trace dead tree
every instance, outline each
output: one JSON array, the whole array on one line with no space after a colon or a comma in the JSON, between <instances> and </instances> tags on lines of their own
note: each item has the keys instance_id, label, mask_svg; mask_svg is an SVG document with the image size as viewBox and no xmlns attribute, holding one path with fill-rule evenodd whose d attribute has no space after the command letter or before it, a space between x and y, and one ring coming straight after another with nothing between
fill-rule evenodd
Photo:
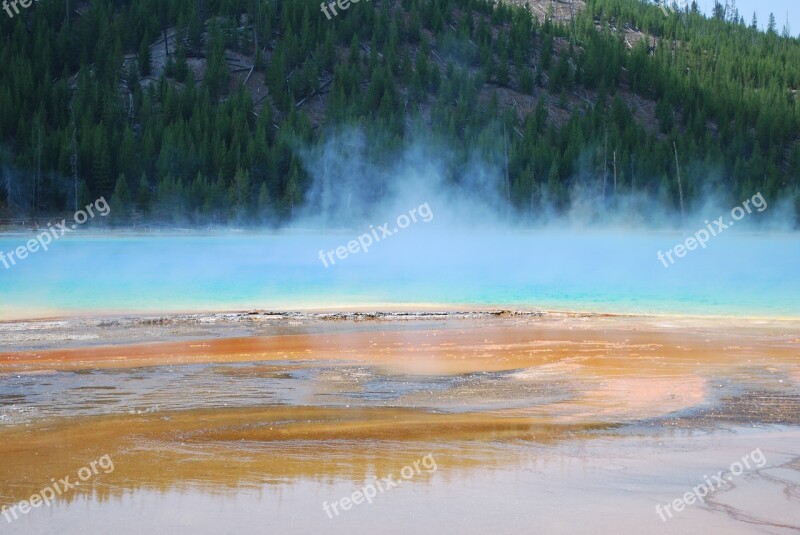
<instances>
[{"instance_id":1,"label":"dead tree","mask_svg":"<svg viewBox=\"0 0 800 535\"><path fill-rule=\"evenodd\" d=\"M617 183L617 171L616 154L616 150L614 150L613 155L614 180L613 185L614 183L614 187L613 191L615 196L616 196Z\"/></svg>"},{"instance_id":2,"label":"dead tree","mask_svg":"<svg viewBox=\"0 0 800 535\"><path fill-rule=\"evenodd\" d=\"M533 222L534 197L536 187L535 180L535 161L532 161L531 166L531 183L530 206L530 220L532 224Z\"/></svg>"},{"instance_id":3,"label":"dead tree","mask_svg":"<svg viewBox=\"0 0 800 535\"><path fill-rule=\"evenodd\" d=\"M608 160L607 156L608 136L607 128L605 129L604 144L603 171L603 187L602 191L603 197L603 203L605 207L606 192L607 180L607 166Z\"/></svg>"},{"instance_id":4,"label":"dead tree","mask_svg":"<svg viewBox=\"0 0 800 535\"><path fill-rule=\"evenodd\" d=\"M41 170L42 148L42 132L41 115L37 112L35 120L35 140L36 148L34 158L35 158L36 170L34 178L32 205L32 214L35 226L38 218L38 208L40 203L41 191Z\"/></svg>"},{"instance_id":5,"label":"dead tree","mask_svg":"<svg viewBox=\"0 0 800 535\"><path fill-rule=\"evenodd\" d=\"M678 187L679 197L681 216L681 222L682 228L684 228L685 220L684 206L684 202L680 172L678 156L676 144L674 141L673 144L675 154L676 168L676 172Z\"/></svg>"},{"instance_id":6,"label":"dead tree","mask_svg":"<svg viewBox=\"0 0 800 535\"><path fill-rule=\"evenodd\" d=\"M573 4L574 0L570 0L570 5L569 3L570 11L570 21L571 29L572 45L574 46L576 43L575 29L574 12L574 8Z\"/></svg>"},{"instance_id":7,"label":"dead tree","mask_svg":"<svg viewBox=\"0 0 800 535\"><path fill-rule=\"evenodd\" d=\"M510 214L511 201L510 196L511 194L510 187L509 164L508 159L508 146L506 126L504 122L504 134L503 138L504 144L504 158L505 180L506 211L509 216Z\"/></svg>"},{"instance_id":8,"label":"dead tree","mask_svg":"<svg viewBox=\"0 0 800 535\"><path fill-rule=\"evenodd\" d=\"M76 134L76 125L74 113L74 110L70 102L70 109L72 121L72 154L70 158L70 162L74 191L74 203L75 211L77 214L78 208L78 175L77 170L78 160Z\"/></svg>"}]
</instances>

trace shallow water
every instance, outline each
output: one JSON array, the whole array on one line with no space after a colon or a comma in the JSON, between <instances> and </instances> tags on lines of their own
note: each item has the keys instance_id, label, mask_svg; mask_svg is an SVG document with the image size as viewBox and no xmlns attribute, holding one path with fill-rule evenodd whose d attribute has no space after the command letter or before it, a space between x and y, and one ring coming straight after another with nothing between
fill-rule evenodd
<instances>
[{"instance_id":1,"label":"shallow water","mask_svg":"<svg viewBox=\"0 0 800 535\"><path fill-rule=\"evenodd\" d=\"M85 324L64 322L47 347L0 353L0 504L12 505L65 476L108 454L114 471L97 473L65 496L1 526L9 533L95 532L133 533L359 533L377 531L392 533L526 533L534 526L543 533L692 533L714 529L727 533L793 533L800 529L800 327L796 321L773 321L610 317L512 316L451 319L350 321L270 319L272 335L229 337L183 340L185 325L165 323L161 342L62 348L54 340ZM662 521L656 511L758 449L765 458L698 503ZM402 483L376 494L374 501L328 514L324 508L390 475ZM149 324L123 325L131 340L152 335ZM28 345L27 325L20 324L15 336ZM405 468L419 466L404 480Z\"/></svg>"},{"instance_id":2,"label":"shallow water","mask_svg":"<svg viewBox=\"0 0 800 535\"><path fill-rule=\"evenodd\" d=\"M216 442L145 439L115 450L109 444L106 431L101 425L92 446L79 450L86 460L111 451L116 470L96 477L50 507L35 509L11 523L3 523L4 533L51 534L55 525L64 533L108 532L126 534L149 533L361 533L368 532L407 533L410 528L419 533L528 533L532 526L542 533L693 533L715 530L725 533L796 533L800 526L800 433L796 428L735 426L714 431L632 429L622 434L571 435L542 433L537 439L476 441L451 436L446 440L344 440L271 442L255 441ZM669 504L718 471L724 471L755 450L762 452L765 464L750 468L704 499L662 521L655 506ZM79 456L51 455L45 467L15 457L17 477L26 474L26 490L42 488L52 475L74 474L85 462ZM401 484L375 493L374 501L326 515L325 507L387 477ZM427 456L435 462L426 465L407 480L400 474ZM81 442L61 436L60 445L76 451Z\"/></svg>"}]
</instances>

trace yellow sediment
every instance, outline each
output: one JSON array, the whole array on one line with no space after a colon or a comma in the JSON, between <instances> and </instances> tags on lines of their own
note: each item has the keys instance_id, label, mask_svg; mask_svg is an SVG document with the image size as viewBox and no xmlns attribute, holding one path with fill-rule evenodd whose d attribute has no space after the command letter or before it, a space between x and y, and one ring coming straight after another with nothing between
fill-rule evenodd
<instances>
[{"instance_id":1,"label":"yellow sediment","mask_svg":"<svg viewBox=\"0 0 800 535\"><path fill-rule=\"evenodd\" d=\"M0 483L0 503L11 503L27 498L49 484L54 474L69 475L74 483L78 469L107 454L115 464L113 474L100 474L77 492L119 493L125 487L171 488L196 485L206 488L233 489L243 486L307 478L345 478L362 481L370 475L384 475L429 452L452 469L503 462L492 443L522 439L545 443L592 428L588 426L563 425L521 417L498 418L489 414L435 414L409 409L353 409L278 406L259 408L198 410L141 415L118 415L64 420L5 428L0 435Z\"/></svg>"}]
</instances>

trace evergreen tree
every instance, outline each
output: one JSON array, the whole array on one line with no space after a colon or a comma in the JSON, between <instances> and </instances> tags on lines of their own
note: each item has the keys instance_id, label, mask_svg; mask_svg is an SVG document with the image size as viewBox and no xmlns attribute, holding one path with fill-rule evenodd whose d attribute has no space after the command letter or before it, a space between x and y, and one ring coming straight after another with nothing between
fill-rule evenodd
<instances>
[{"instance_id":1,"label":"evergreen tree","mask_svg":"<svg viewBox=\"0 0 800 535\"><path fill-rule=\"evenodd\" d=\"M102 122L95 130L94 141L92 151L92 193L98 197L110 194L112 187L112 178L111 159L106 132Z\"/></svg>"},{"instance_id":2,"label":"evergreen tree","mask_svg":"<svg viewBox=\"0 0 800 535\"><path fill-rule=\"evenodd\" d=\"M774 14L770 11L768 22L767 32L770 34L775 34L776 32L776 22Z\"/></svg>"},{"instance_id":3,"label":"evergreen tree","mask_svg":"<svg viewBox=\"0 0 800 535\"><path fill-rule=\"evenodd\" d=\"M147 214L150 208L151 194L149 183L146 174L142 173L138 187L136 197L136 206L140 213Z\"/></svg>"},{"instance_id":4,"label":"evergreen tree","mask_svg":"<svg viewBox=\"0 0 800 535\"><path fill-rule=\"evenodd\" d=\"M140 74L145 77L150 76L152 72L152 55L150 47L151 43L149 35L146 32L140 43L140 45L137 60L138 69Z\"/></svg>"},{"instance_id":5,"label":"evergreen tree","mask_svg":"<svg viewBox=\"0 0 800 535\"><path fill-rule=\"evenodd\" d=\"M113 194L110 202L112 219L116 222L127 222L129 218L132 207L132 201L130 192L126 178L124 174L120 174L115 185Z\"/></svg>"}]
</instances>

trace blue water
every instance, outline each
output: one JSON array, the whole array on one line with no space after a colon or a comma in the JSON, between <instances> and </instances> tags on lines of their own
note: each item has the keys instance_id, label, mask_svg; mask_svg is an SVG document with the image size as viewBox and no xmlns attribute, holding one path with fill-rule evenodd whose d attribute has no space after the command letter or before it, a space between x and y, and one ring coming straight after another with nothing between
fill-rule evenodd
<instances>
[{"instance_id":1,"label":"blue water","mask_svg":"<svg viewBox=\"0 0 800 535\"><path fill-rule=\"evenodd\" d=\"M0 317L17 319L37 316L129 312L360 307L373 310L405 305L433 304L459 308L482 306L606 312L789 317L800 317L800 237L793 234L755 234L730 232L713 238L705 249L692 250L666 269L655 254L683 241L681 233L617 231L446 232L417 224L373 245L367 254L359 252L326 268L318 257L320 250L331 250L357 237L360 232L225 233L200 235L71 234L7 269L0 263ZM8 234L0 237L0 251L7 252L26 242L33 234Z\"/></svg>"}]
</instances>

